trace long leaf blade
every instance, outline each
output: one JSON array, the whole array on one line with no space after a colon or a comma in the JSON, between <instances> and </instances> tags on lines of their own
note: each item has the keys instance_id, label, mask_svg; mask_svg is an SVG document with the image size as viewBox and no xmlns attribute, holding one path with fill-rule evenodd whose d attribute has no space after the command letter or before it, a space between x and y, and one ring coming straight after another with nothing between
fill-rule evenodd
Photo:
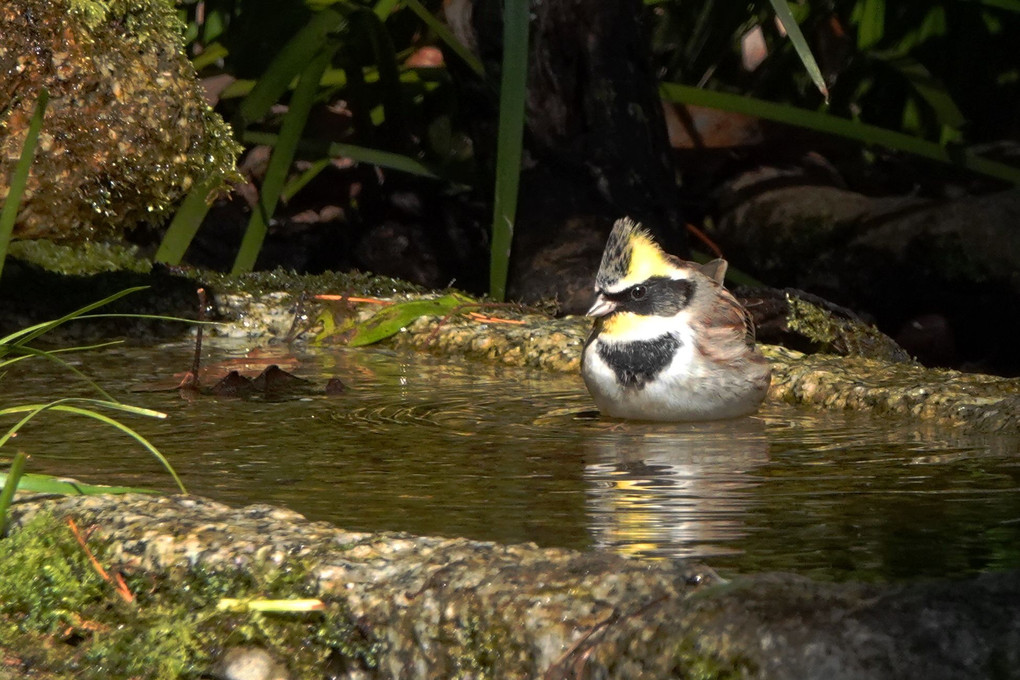
<instances>
[{"instance_id":1,"label":"long leaf blade","mask_svg":"<svg viewBox=\"0 0 1020 680\"><path fill-rule=\"evenodd\" d=\"M173 265L179 265L210 208L209 200L209 194L214 185L212 182L195 184L179 207L164 235L161 243L154 257L155 261Z\"/></svg>"},{"instance_id":2,"label":"long leaf blade","mask_svg":"<svg viewBox=\"0 0 1020 680\"><path fill-rule=\"evenodd\" d=\"M20 156L10 178L7 196L0 214L0 274L1 274L23 194L26 187L49 97L47 88L42 88L39 93Z\"/></svg>"},{"instance_id":3,"label":"long leaf blade","mask_svg":"<svg viewBox=\"0 0 1020 680\"><path fill-rule=\"evenodd\" d=\"M516 215L522 151L528 63L529 2L507 2L504 7L504 46L497 143L497 161L490 261L490 295L497 300L505 300L509 261Z\"/></svg>"},{"instance_id":4,"label":"long leaf blade","mask_svg":"<svg viewBox=\"0 0 1020 680\"><path fill-rule=\"evenodd\" d=\"M828 102L829 96L828 89L817 63L803 34L792 13L786 0L770 0L778 19L782 24L787 33L811 80Z\"/></svg>"},{"instance_id":5,"label":"long leaf blade","mask_svg":"<svg viewBox=\"0 0 1020 680\"><path fill-rule=\"evenodd\" d=\"M750 97L700 89L675 83L660 83L660 90L663 97L669 101L704 106L753 116L840 136L869 144L875 144L945 163L955 165L1020 186L1020 168L989 160L967 151L961 153L951 152L945 147L916 137L875 126Z\"/></svg>"},{"instance_id":6,"label":"long leaf blade","mask_svg":"<svg viewBox=\"0 0 1020 680\"><path fill-rule=\"evenodd\" d=\"M324 48L318 52L303 72L291 100L289 109L283 121L279 137L272 153L260 192L260 200L253 211L232 269L232 274L248 273L253 269L267 230L269 221L276 208L277 203L286 181L287 174L294 158L299 140L318 90L319 80L330 60L334 50Z\"/></svg>"}]
</instances>

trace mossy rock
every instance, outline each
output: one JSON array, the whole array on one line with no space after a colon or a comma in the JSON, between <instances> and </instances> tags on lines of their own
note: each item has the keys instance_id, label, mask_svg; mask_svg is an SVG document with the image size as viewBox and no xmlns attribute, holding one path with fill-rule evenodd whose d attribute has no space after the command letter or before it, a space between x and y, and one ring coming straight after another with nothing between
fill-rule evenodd
<instances>
[{"instance_id":1,"label":"mossy rock","mask_svg":"<svg viewBox=\"0 0 1020 680\"><path fill-rule=\"evenodd\" d=\"M14 234L16 238L45 238L74 242L116 234L139 223L160 221L194 184L222 183L237 177L235 158L240 149L228 126L207 104L194 70L184 52L183 27L170 0L10 0L0 5L0 72L11 74L0 95L0 201L6 200L12 168L19 157L39 92L45 87L51 96Z\"/></svg>"}]
</instances>

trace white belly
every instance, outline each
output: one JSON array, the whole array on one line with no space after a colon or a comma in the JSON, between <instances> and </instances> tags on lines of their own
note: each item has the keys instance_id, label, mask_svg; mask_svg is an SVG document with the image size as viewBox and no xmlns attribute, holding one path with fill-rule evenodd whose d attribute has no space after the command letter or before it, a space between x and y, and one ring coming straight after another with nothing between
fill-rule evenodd
<instances>
[{"instance_id":1,"label":"white belly","mask_svg":"<svg viewBox=\"0 0 1020 680\"><path fill-rule=\"evenodd\" d=\"M582 375L587 387L600 411L612 417L641 420L678 421L714 420L748 415L756 410L765 396L768 386L761 369L753 370L756 366L743 367L744 361L736 368L708 364L697 352L691 342L685 342L667 368L657 375L656 379L643 385L625 387L619 383L613 370L599 355L597 347L599 341L595 340L586 347L582 363Z\"/></svg>"}]
</instances>

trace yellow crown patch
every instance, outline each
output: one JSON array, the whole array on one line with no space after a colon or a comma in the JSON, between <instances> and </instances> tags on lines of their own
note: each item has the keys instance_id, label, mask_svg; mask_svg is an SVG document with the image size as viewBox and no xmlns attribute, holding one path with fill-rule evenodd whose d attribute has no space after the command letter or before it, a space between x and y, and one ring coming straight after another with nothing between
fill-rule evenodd
<instances>
[{"instance_id":1,"label":"yellow crown patch","mask_svg":"<svg viewBox=\"0 0 1020 680\"><path fill-rule=\"evenodd\" d=\"M642 231L634 234L632 244L632 253L626 279L634 284L654 277L668 277L674 268L670 265L666 255L660 246L652 240L646 232Z\"/></svg>"},{"instance_id":2,"label":"yellow crown patch","mask_svg":"<svg viewBox=\"0 0 1020 680\"><path fill-rule=\"evenodd\" d=\"M601 289L611 291L623 289L655 276L669 276L672 270L668 257L647 231L638 223L628 218L622 218L615 223L606 245L600 268L596 277L596 286Z\"/></svg>"}]
</instances>

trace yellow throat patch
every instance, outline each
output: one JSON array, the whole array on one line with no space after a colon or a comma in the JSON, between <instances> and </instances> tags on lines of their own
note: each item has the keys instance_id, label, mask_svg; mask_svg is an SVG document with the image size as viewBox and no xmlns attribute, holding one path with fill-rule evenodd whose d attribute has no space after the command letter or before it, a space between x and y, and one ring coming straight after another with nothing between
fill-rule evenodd
<instances>
[{"instance_id":1,"label":"yellow throat patch","mask_svg":"<svg viewBox=\"0 0 1020 680\"><path fill-rule=\"evenodd\" d=\"M605 339L610 340L617 336L625 336L636 331L640 331L642 326L647 324L647 318L630 312L617 312L606 317L602 323L601 330L601 334Z\"/></svg>"}]
</instances>

